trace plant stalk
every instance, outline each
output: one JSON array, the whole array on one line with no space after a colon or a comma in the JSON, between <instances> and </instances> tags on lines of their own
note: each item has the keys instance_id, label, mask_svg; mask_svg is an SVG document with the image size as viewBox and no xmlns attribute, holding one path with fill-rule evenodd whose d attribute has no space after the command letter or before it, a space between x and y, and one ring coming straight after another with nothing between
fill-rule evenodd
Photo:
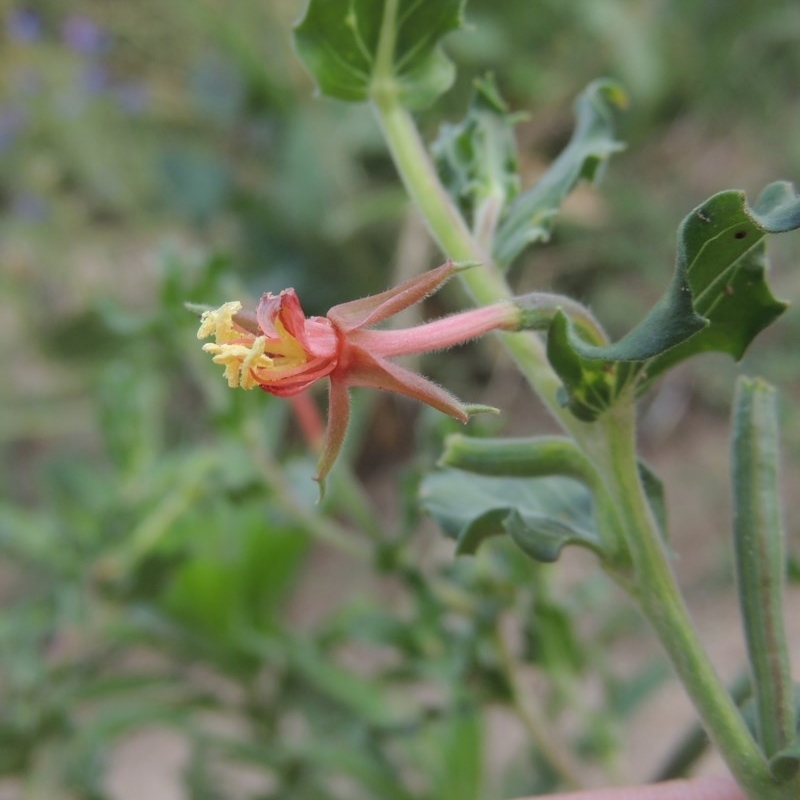
<instances>
[{"instance_id":1,"label":"plant stalk","mask_svg":"<svg viewBox=\"0 0 800 800\"><path fill-rule=\"evenodd\" d=\"M491 255L479 245L441 183L410 113L399 102L395 92L390 90L388 82L384 81L380 92L373 93L372 103L396 167L408 194L419 210L432 236L446 256L455 261L480 261L483 267L459 272L459 278L476 304L485 305L512 298L512 293ZM593 436L591 427L579 421L558 402L557 395L561 382L548 364L543 341L533 333L509 333L497 332L498 336L535 392L562 426L580 441Z\"/></svg>"},{"instance_id":2,"label":"plant stalk","mask_svg":"<svg viewBox=\"0 0 800 800\"><path fill-rule=\"evenodd\" d=\"M731 696L716 672L701 642L672 572L665 547L639 477L635 441L635 417L632 399L620 398L619 405L608 412L605 428L608 434L606 453L594 452L596 462L609 483L609 491L614 497L632 558L634 573L634 584L622 583L633 595L639 607L656 631L678 676L699 714L708 733L739 785L751 800L797 800L800 783L793 781L779 785L773 779L767 762L749 731Z\"/></svg>"},{"instance_id":3,"label":"plant stalk","mask_svg":"<svg viewBox=\"0 0 800 800\"><path fill-rule=\"evenodd\" d=\"M613 575L632 595L654 627L676 671L698 711L711 738L727 762L729 769L751 800L796 800L800 795L800 779L778 786L771 777L767 764L703 648L677 586L657 526L638 474L635 441L635 399L630 391L603 419L591 424L580 422L558 402L557 393L561 383L549 365L542 340L532 333L498 334L530 385L556 419L568 431L606 477L633 560L635 579L632 587L624 573ZM476 303L484 305L512 297L510 289L491 257L475 239L440 182L410 113L400 103L389 73L375 81L371 99L393 159L405 187L423 217L434 239L447 256L456 261L479 260L485 267L462 272L459 277Z\"/></svg>"}]
</instances>

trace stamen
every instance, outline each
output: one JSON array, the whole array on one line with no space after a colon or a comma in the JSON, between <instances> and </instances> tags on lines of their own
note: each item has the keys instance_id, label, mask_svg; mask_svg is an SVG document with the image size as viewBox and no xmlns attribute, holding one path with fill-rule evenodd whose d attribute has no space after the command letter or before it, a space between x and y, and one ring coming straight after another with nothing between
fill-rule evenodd
<instances>
[{"instance_id":1,"label":"stamen","mask_svg":"<svg viewBox=\"0 0 800 800\"><path fill-rule=\"evenodd\" d=\"M268 369L273 366L273 360L264 354L264 337L260 337L253 342L252 347L237 343L226 343L222 344L208 343L203 346L202 350L213 355L212 362L225 366L224 375L228 382L230 388L252 389L260 384L252 375L253 369Z\"/></svg>"},{"instance_id":2,"label":"stamen","mask_svg":"<svg viewBox=\"0 0 800 800\"><path fill-rule=\"evenodd\" d=\"M242 362L240 372L240 387L248 390L260 385L254 376L253 370L261 368L270 368L273 364L273 360L264 354L266 339L264 336L258 336L254 341L248 353Z\"/></svg>"},{"instance_id":3,"label":"stamen","mask_svg":"<svg viewBox=\"0 0 800 800\"><path fill-rule=\"evenodd\" d=\"M241 310L242 304L238 301L232 301L224 304L218 309L204 312L201 318L201 323L197 333L197 339L204 339L213 335L217 342L225 343L240 337L240 333L234 328L233 316Z\"/></svg>"}]
</instances>

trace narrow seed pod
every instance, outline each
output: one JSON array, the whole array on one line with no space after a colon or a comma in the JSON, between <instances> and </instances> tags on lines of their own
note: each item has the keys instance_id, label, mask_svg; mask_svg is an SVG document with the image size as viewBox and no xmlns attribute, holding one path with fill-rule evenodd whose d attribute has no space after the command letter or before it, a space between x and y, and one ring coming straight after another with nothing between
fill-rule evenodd
<instances>
[{"instance_id":1,"label":"narrow seed pod","mask_svg":"<svg viewBox=\"0 0 800 800\"><path fill-rule=\"evenodd\" d=\"M535 477L556 474L575 478L593 487L597 484L597 477L592 466L574 443L562 437L550 436L522 438L483 439L454 434L447 437L439 464L481 474L508 477Z\"/></svg>"},{"instance_id":2,"label":"narrow seed pod","mask_svg":"<svg viewBox=\"0 0 800 800\"><path fill-rule=\"evenodd\" d=\"M737 583L755 700L758 738L767 759L786 748L794 741L796 724L793 691L783 612L783 595L785 575L784 532L781 519L778 480L778 435L775 390L762 380L741 378L738 383L734 406L732 468L734 499L734 542Z\"/></svg>"}]
</instances>

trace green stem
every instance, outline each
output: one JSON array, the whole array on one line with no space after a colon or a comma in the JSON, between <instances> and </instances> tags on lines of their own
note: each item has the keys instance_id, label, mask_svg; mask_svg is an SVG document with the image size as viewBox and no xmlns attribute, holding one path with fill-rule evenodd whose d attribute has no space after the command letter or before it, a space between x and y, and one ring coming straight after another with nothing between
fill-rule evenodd
<instances>
[{"instance_id":1,"label":"green stem","mask_svg":"<svg viewBox=\"0 0 800 800\"><path fill-rule=\"evenodd\" d=\"M514 302L516 306L522 310L523 319L519 329L538 330L547 331L557 312L562 311L567 315L581 335L591 344L602 346L610 343L605 332L590 310L580 303L568 297L558 294L538 292L528 294L515 297Z\"/></svg>"},{"instance_id":2,"label":"green stem","mask_svg":"<svg viewBox=\"0 0 800 800\"><path fill-rule=\"evenodd\" d=\"M580 422L558 402L557 395L561 382L549 366L542 340L531 333L500 334L500 338L535 392L606 477L610 493L615 502L633 560L636 579L632 587L627 582L628 576L617 570L616 579L631 592L654 627L713 740L742 788L755 800L797 800L800 785L796 781L777 786L770 776L769 768L703 648L674 579L664 547L638 473L634 432L634 397L620 397L615 408L593 425ZM460 279L478 304L485 305L512 297L510 289L492 259L473 236L439 180L409 112L401 106L388 70L375 84L371 99L397 169L409 194L441 249L454 261L482 261L484 268L462 271ZM385 52L393 49L393 19L385 38Z\"/></svg>"},{"instance_id":3,"label":"green stem","mask_svg":"<svg viewBox=\"0 0 800 800\"><path fill-rule=\"evenodd\" d=\"M709 739L705 729L701 724L696 723L686 733L678 745L652 779L653 783L685 778L698 761L704 756L709 746ZM729 688L729 692L735 704L740 707L750 698L752 693L749 673L745 671L738 675Z\"/></svg>"},{"instance_id":4,"label":"green stem","mask_svg":"<svg viewBox=\"0 0 800 800\"><path fill-rule=\"evenodd\" d=\"M408 193L422 215L431 234L444 253L454 261L480 261L483 268L465 270L458 275L477 305L486 305L512 297L512 293L491 255L478 244L439 179L411 115L399 102L395 92L390 90L388 82L381 82L382 90L373 92L372 102L396 167ZM562 384L549 365L543 342L533 333L497 333L529 383L558 421L579 441L594 436L591 427L577 420L558 402L557 395Z\"/></svg>"},{"instance_id":5,"label":"green stem","mask_svg":"<svg viewBox=\"0 0 800 800\"><path fill-rule=\"evenodd\" d=\"M634 571L632 591L640 608L655 629L679 677L702 719L710 738L717 747L740 786L752 800L789 800L797 797L797 784L777 786L772 778L767 763L705 652L676 583L661 536L642 487L637 467L633 403L621 398L618 406L609 412L606 428L608 432L607 452L595 452L595 463L604 464L610 492L614 497L630 550Z\"/></svg>"}]
</instances>

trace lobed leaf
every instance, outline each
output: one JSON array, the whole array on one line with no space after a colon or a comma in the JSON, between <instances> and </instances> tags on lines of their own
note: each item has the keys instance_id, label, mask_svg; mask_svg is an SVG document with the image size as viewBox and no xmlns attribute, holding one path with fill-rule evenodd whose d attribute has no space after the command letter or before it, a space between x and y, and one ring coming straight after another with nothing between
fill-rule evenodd
<instances>
[{"instance_id":1,"label":"lobed leaf","mask_svg":"<svg viewBox=\"0 0 800 800\"><path fill-rule=\"evenodd\" d=\"M472 554L486 538L507 533L529 555L538 561L551 562L556 560L565 545L578 544L600 553L601 543L594 530L591 495L587 488L572 478L553 476L534 478L516 478L483 476L449 469L430 474L423 482L420 493L422 505L438 522L446 534L456 540L458 554Z\"/></svg>"},{"instance_id":2,"label":"lobed leaf","mask_svg":"<svg viewBox=\"0 0 800 800\"><path fill-rule=\"evenodd\" d=\"M567 402L576 415L585 420L594 419L613 402L620 388L635 376L641 388L674 364L704 351L726 352L738 361L754 338L783 313L787 305L774 297L766 279L765 235L800 228L800 199L789 182L777 182L767 187L752 207L748 205L743 191L725 191L713 196L684 219L678 233L678 257L674 277L667 291L640 323L620 340L608 346L594 346L583 340L565 315L556 316L549 332L548 353L552 365L564 382Z\"/></svg>"},{"instance_id":3,"label":"lobed leaf","mask_svg":"<svg viewBox=\"0 0 800 800\"><path fill-rule=\"evenodd\" d=\"M580 180L594 181L599 177L602 166L609 157L623 148L623 144L615 139L616 116L619 110L624 108L627 102L624 92L616 83L608 80L593 81L581 94L574 104L576 120L575 130L567 146L533 187L516 197L507 209L499 223L494 249L494 256L501 265L508 265L529 245L538 241L547 241L562 203Z\"/></svg>"},{"instance_id":4,"label":"lobed leaf","mask_svg":"<svg viewBox=\"0 0 800 800\"><path fill-rule=\"evenodd\" d=\"M397 92L402 103L410 108L424 107L449 88L455 77L454 67L438 46L442 37L461 26L464 0L437 0L431 3L420 0L310 0L305 15L295 28L294 41L298 55L325 95L350 102L365 102L376 92L391 88ZM388 57L386 63L381 59L385 52Z\"/></svg>"},{"instance_id":5,"label":"lobed leaf","mask_svg":"<svg viewBox=\"0 0 800 800\"><path fill-rule=\"evenodd\" d=\"M588 547L608 561L620 565L627 561L627 547L620 537L616 511L596 471L573 441L559 437L542 437L507 439L482 439L455 435L448 437L440 465L449 468L428 476L422 485L420 493L422 505L439 523L447 535L456 539L458 554L473 554L484 539L506 532L529 557L546 562L556 561L564 545L575 544ZM666 540L667 524L662 482L644 463L639 462L639 475L662 535Z\"/></svg>"}]
</instances>

